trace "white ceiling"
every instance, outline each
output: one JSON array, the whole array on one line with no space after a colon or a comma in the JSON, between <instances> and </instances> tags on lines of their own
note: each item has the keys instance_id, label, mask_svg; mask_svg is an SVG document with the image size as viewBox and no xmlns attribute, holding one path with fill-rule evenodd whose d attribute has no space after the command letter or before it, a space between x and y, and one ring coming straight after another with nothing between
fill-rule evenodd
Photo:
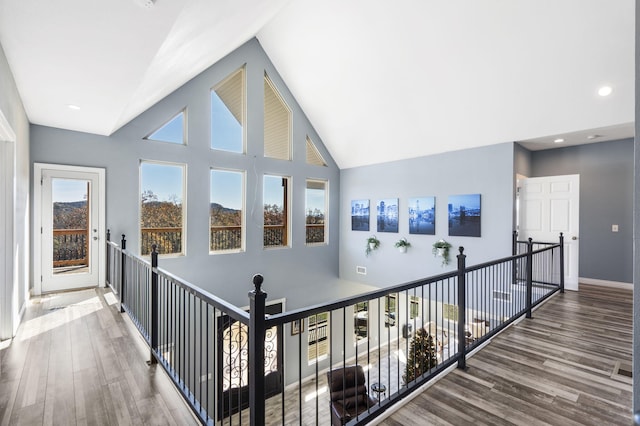
<instances>
[{"instance_id":1,"label":"white ceiling","mask_svg":"<svg viewBox=\"0 0 640 426\"><path fill-rule=\"evenodd\" d=\"M523 141L531 150L560 146L551 142L560 135L576 143L633 136L634 106L634 0L320 0L159 0L149 9L139 6L140 0L19 0L0 0L0 39L31 123L108 135L246 41L256 36L341 168L351 167L510 141ZM614 91L606 99L597 95L598 88L607 83ZM79 105L81 110L69 110L68 104ZM600 134L602 138L586 139L590 134Z\"/></svg>"}]
</instances>

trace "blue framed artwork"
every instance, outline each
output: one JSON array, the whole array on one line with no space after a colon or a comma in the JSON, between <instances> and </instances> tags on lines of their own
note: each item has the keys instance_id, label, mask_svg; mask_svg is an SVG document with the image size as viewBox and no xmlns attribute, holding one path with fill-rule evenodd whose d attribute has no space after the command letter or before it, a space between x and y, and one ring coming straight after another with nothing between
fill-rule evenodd
<instances>
[{"instance_id":1,"label":"blue framed artwork","mask_svg":"<svg viewBox=\"0 0 640 426\"><path fill-rule=\"evenodd\" d=\"M391 232L398 233L398 198L393 199L387 199L379 200L376 207L377 213L377 232Z\"/></svg>"},{"instance_id":2,"label":"blue framed artwork","mask_svg":"<svg viewBox=\"0 0 640 426\"><path fill-rule=\"evenodd\" d=\"M352 230L357 231L369 231L370 212L369 214L370 206L369 208L370 203L369 200L351 200L351 216Z\"/></svg>"},{"instance_id":3,"label":"blue framed artwork","mask_svg":"<svg viewBox=\"0 0 640 426\"><path fill-rule=\"evenodd\" d=\"M417 198L409 198L409 204L408 208L409 218L409 233L414 234L435 235L435 197L419 197Z\"/></svg>"},{"instance_id":4,"label":"blue framed artwork","mask_svg":"<svg viewBox=\"0 0 640 426\"><path fill-rule=\"evenodd\" d=\"M467 195L455 195L449 196L448 210L449 236L460 236L481 237L481 194L469 194Z\"/></svg>"}]
</instances>

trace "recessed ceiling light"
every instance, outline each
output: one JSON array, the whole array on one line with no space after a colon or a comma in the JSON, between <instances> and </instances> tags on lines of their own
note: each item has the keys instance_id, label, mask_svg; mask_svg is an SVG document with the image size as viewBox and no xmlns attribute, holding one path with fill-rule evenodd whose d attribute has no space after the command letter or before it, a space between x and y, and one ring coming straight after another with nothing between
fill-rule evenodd
<instances>
[{"instance_id":1,"label":"recessed ceiling light","mask_svg":"<svg viewBox=\"0 0 640 426\"><path fill-rule=\"evenodd\" d=\"M612 92L613 90L611 86L603 86L599 88L598 93L600 96L604 97L609 96Z\"/></svg>"},{"instance_id":2,"label":"recessed ceiling light","mask_svg":"<svg viewBox=\"0 0 640 426\"><path fill-rule=\"evenodd\" d=\"M67 106L69 109L76 110L80 110L80 107L76 105L72 104L68 104Z\"/></svg>"},{"instance_id":3,"label":"recessed ceiling light","mask_svg":"<svg viewBox=\"0 0 640 426\"><path fill-rule=\"evenodd\" d=\"M593 135L589 135L588 134L587 139L591 140L602 137L602 135L594 134Z\"/></svg>"},{"instance_id":4,"label":"recessed ceiling light","mask_svg":"<svg viewBox=\"0 0 640 426\"><path fill-rule=\"evenodd\" d=\"M558 138L553 141L555 143L561 143L565 141L563 138Z\"/></svg>"}]
</instances>

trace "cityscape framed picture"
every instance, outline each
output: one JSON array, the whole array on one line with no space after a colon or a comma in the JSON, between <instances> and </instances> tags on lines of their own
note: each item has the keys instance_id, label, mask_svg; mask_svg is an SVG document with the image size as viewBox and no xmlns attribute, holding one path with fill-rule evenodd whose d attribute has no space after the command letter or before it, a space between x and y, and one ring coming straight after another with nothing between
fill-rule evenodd
<instances>
[{"instance_id":1,"label":"cityscape framed picture","mask_svg":"<svg viewBox=\"0 0 640 426\"><path fill-rule=\"evenodd\" d=\"M481 194L469 194L467 195L455 195L449 196L448 210L449 236L460 236L481 237Z\"/></svg>"},{"instance_id":2,"label":"cityscape framed picture","mask_svg":"<svg viewBox=\"0 0 640 426\"><path fill-rule=\"evenodd\" d=\"M431 196L432 197L425 197L409 198L408 204L409 222L409 233L414 234L435 235L435 197Z\"/></svg>"},{"instance_id":3,"label":"cityscape framed picture","mask_svg":"<svg viewBox=\"0 0 640 426\"><path fill-rule=\"evenodd\" d=\"M398 233L398 198L393 199L387 199L379 200L376 207L377 215L377 232L391 232Z\"/></svg>"},{"instance_id":4,"label":"cityscape framed picture","mask_svg":"<svg viewBox=\"0 0 640 426\"><path fill-rule=\"evenodd\" d=\"M351 200L351 222L353 231L369 231L370 225L369 226L370 217L369 208L370 210L369 203L370 204L369 200Z\"/></svg>"}]
</instances>

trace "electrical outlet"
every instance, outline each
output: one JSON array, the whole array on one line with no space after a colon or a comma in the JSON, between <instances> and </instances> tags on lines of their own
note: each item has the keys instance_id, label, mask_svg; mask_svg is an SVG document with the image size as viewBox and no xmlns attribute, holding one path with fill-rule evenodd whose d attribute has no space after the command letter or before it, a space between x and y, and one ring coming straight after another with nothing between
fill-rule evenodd
<instances>
[{"instance_id":1,"label":"electrical outlet","mask_svg":"<svg viewBox=\"0 0 640 426\"><path fill-rule=\"evenodd\" d=\"M356 266L356 273L364 275L367 275L367 268L363 266Z\"/></svg>"},{"instance_id":2,"label":"electrical outlet","mask_svg":"<svg viewBox=\"0 0 640 426\"><path fill-rule=\"evenodd\" d=\"M612 227L612 232L619 232L619 226L617 224L613 224Z\"/></svg>"}]
</instances>

